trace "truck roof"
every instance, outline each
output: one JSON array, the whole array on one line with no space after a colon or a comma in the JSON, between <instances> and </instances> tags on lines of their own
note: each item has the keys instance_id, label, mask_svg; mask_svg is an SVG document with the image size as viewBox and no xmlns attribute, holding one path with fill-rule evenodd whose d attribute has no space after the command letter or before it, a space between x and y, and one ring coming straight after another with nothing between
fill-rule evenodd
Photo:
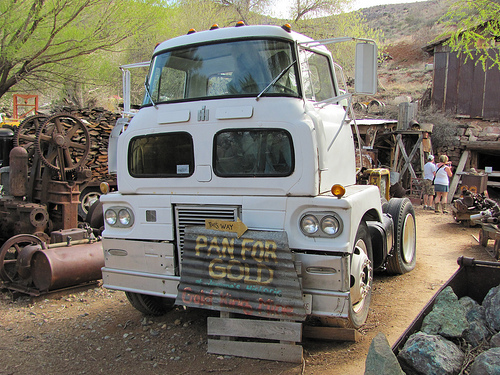
<instances>
[{"instance_id":1,"label":"truck roof","mask_svg":"<svg viewBox=\"0 0 500 375\"><path fill-rule=\"evenodd\" d=\"M202 31L176 37L163 42L155 48L155 54L163 50L174 48L180 46L184 46L192 44L203 44L209 42L227 40L246 38L277 38L288 39L291 41L305 42L313 40L304 35L291 31L289 32L280 26L266 25L255 25L245 26L228 27Z\"/></svg>"}]
</instances>

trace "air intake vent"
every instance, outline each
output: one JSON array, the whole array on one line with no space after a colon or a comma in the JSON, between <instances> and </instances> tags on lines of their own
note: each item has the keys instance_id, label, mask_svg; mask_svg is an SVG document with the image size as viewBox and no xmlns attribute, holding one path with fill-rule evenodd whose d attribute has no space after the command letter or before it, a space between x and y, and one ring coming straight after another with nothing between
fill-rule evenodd
<instances>
[{"instance_id":1,"label":"air intake vent","mask_svg":"<svg viewBox=\"0 0 500 375\"><path fill-rule=\"evenodd\" d=\"M236 221L239 216L241 219L241 208L238 206L209 206L201 205L197 206L187 205L176 205L175 210L176 236L176 240L178 252L178 259L182 259L182 255L184 240L184 235L186 226L197 225L205 226L205 219L216 219L230 221Z\"/></svg>"}]
</instances>

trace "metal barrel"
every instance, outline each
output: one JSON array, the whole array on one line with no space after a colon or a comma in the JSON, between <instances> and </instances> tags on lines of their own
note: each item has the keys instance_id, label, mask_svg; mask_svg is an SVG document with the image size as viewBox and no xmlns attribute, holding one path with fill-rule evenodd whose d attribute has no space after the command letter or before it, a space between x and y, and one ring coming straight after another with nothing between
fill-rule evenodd
<instances>
[{"instance_id":1,"label":"metal barrel","mask_svg":"<svg viewBox=\"0 0 500 375\"><path fill-rule=\"evenodd\" d=\"M33 254L31 264L31 270L33 282L37 288L41 291L53 290L76 285L87 282L97 280L102 278L101 268L104 267L104 256L101 241L89 244L84 244L72 246L51 248L37 251Z\"/></svg>"}]
</instances>

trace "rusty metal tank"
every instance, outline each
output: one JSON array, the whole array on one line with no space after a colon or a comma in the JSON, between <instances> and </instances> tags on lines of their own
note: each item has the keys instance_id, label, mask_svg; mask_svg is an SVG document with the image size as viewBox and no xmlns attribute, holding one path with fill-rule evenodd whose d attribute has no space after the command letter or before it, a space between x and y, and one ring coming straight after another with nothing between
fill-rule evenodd
<instances>
[{"instance_id":1,"label":"rusty metal tank","mask_svg":"<svg viewBox=\"0 0 500 375\"><path fill-rule=\"evenodd\" d=\"M101 242L57 247L51 244L49 248L34 252L31 258L31 274L35 287L41 291L45 291L63 288L101 279L102 277L101 268L104 267L104 256Z\"/></svg>"}]
</instances>

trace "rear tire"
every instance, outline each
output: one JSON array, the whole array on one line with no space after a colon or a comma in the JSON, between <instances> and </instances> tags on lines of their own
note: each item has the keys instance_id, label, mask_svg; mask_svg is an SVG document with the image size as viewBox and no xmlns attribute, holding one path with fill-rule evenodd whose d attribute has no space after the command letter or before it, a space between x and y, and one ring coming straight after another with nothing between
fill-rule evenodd
<instances>
[{"instance_id":1,"label":"rear tire","mask_svg":"<svg viewBox=\"0 0 500 375\"><path fill-rule=\"evenodd\" d=\"M372 243L366 223L362 222L358 229L353 250L351 257L350 273L349 316L348 326L356 329L362 326L365 322L367 318L372 294L373 272L373 266Z\"/></svg>"},{"instance_id":2,"label":"rear tire","mask_svg":"<svg viewBox=\"0 0 500 375\"><path fill-rule=\"evenodd\" d=\"M389 205L387 211L392 217L394 225L394 245L393 250L388 259L387 266L387 272L394 274L403 274L409 272L415 268L416 262L416 225L414 209L409 198L394 198L389 201Z\"/></svg>"},{"instance_id":3,"label":"rear tire","mask_svg":"<svg viewBox=\"0 0 500 375\"><path fill-rule=\"evenodd\" d=\"M146 315L150 315L159 316L163 315L172 309L174 305L175 300L173 299L154 296L130 292L125 292L127 298L133 307L142 313Z\"/></svg>"}]
</instances>

